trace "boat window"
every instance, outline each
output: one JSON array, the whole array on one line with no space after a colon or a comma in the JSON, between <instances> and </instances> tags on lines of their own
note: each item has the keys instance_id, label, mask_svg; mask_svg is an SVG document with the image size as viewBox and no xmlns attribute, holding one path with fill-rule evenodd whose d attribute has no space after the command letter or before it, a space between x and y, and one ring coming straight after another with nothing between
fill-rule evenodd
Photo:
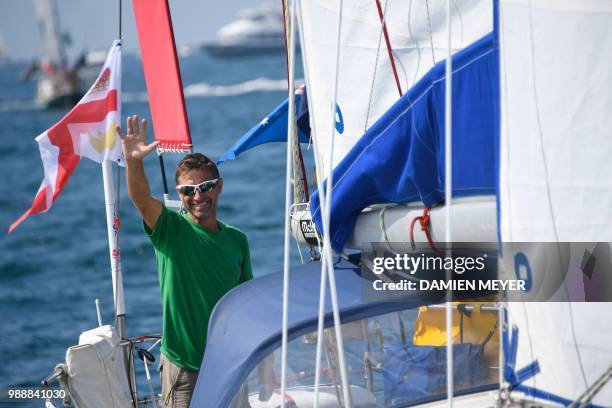
<instances>
[{"instance_id":1,"label":"boat window","mask_svg":"<svg viewBox=\"0 0 612 408\"><path fill-rule=\"evenodd\" d=\"M405 310L356 321L342 325L347 373L354 407L397 407L444 398L446 390L446 354L443 307L430 307L417 310ZM456 395L496 388L498 376L498 347L497 312L479 312L477 304L468 315L455 307L453 323L454 385ZM315 331L291 340L288 345L286 399L289 407L309 407L314 405L315 362L317 335ZM255 408L280 406L281 390L281 352L280 347L262 361L250 374L232 403L232 407L250 407ZM319 407L341 407L342 393L334 328L324 330L320 371Z\"/></svg>"}]
</instances>

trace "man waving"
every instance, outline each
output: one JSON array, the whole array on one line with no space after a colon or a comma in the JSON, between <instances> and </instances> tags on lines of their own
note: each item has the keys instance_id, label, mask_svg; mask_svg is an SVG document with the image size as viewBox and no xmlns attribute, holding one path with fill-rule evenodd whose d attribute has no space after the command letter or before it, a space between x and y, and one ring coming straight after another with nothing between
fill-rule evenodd
<instances>
[{"instance_id":1,"label":"man waving","mask_svg":"<svg viewBox=\"0 0 612 408\"><path fill-rule=\"evenodd\" d=\"M126 163L126 180L129 195L143 217L145 231L153 243L160 282L163 313L163 337L161 351L162 404L166 407L188 407L203 357L209 319L214 306L222 296L235 286L252 278L249 249L246 237L240 230L217 220L218 201L223 187L223 181L214 162L200 153L186 155L177 166L175 175L176 189L186 213L180 214L168 209L158 200L151 196L149 185L144 170L143 159L155 149L158 142L146 144L147 121L143 119L139 124L137 114L127 119L127 135L118 128Z\"/></svg>"}]
</instances>

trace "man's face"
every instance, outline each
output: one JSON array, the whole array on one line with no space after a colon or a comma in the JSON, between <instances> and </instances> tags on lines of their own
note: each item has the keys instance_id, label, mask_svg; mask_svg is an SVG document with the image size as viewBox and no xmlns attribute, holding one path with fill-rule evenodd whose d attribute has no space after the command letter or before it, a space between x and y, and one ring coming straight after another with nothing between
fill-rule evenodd
<instances>
[{"instance_id":1,"label":"man's face","mask_svg":"<svg viewBox=\"0 0 612 408\"><path fill-rule=\"evenodd\" d=\"M219 179L216 187L206 192L196 191L194 195L184 195L179 192L179 196L185 208L188 212L191 218L197 223L204 226L208 225L213 226L216 221L216 214L218 203L218 199L222 189L222 180ZM209 170L205 169L195 169L180 175L178 179L178 185L198 185L206 181L212 180L215 178Z\"/></svg>"}]
</instances>

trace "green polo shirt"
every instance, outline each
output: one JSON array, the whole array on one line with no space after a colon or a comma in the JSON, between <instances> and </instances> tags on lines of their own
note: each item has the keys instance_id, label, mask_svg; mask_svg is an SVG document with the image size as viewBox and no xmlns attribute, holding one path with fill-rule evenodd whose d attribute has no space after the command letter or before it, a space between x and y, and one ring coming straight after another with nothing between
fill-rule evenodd
<instances>
[{"instance_id":1,"label":"green polo shirt","mask_svg":"<svg viewBox=\"0 0 612 408\"><path fill-rule=\"evenodd\" d=\"M213 309L222 296L239 284L252 278L249 249L246 237L240 230L218 221L220 231L215 232L204 229L189 218L187 214L181 215L164 207L153 231L145 225L145 231L150 238L154 246L160 283L163 314L163 336L161 351L171 361L179 367L195 372L200 369L205 347L209 319Z\"/></svg>"}]
</instances>

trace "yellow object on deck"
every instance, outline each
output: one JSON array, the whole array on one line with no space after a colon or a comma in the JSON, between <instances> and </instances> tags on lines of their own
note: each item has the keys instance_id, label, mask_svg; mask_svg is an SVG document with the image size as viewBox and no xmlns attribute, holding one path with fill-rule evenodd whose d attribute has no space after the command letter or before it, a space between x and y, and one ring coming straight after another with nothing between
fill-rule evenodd
<instances>
[{"instance_id":1,"label":"yellow object on deck","mask_svg":"<svg viewBox=\"0 0 612 408\"><path fill-rule=\"evenodd\" d=\"M452 344L464 343L481 344L486 341L484 349L484 357L491 362L498 357L499 348L498 311L481 311L481 305L493 306L492 302L453 302L452 323ZM424 306L419 308L413 339L414 345L433 346L442 346L447 344L445 308ZM468 313L458 310L458 305L469 305L473 307L472 311ZM492 335L487 339L492 331Z\"/></svg>"}]
</instances>

